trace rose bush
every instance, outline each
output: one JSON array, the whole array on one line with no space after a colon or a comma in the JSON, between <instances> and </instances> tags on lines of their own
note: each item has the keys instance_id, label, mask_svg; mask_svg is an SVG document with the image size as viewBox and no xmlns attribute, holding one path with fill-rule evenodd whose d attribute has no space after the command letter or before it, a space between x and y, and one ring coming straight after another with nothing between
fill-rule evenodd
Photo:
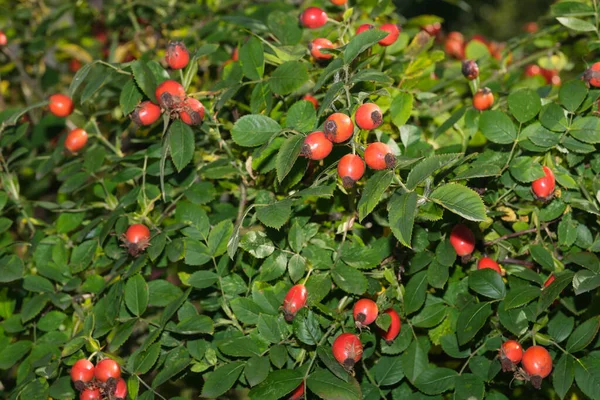
<instances>
[{"instance_id":1,"label":"rose bush","mask_svg":"<svg viewBox=\"0 0 600 400\"><path fill-rule=\"evenodd\" d=\"M208 398L439 399L600 398L600 260L600 171L597 72L593 65L600 49L599 12L596 0L564 1L553 4L547 17L502 45L468 32L442 33L442 18L428 15L407 19L395 12L391 1L319 1L313 3L208 1L204 6L156 0L151 7L134 2L20 3L0 15L0 106L0 392L4 398L47 399L94 398Z\"/></svg>"}]
</instances>

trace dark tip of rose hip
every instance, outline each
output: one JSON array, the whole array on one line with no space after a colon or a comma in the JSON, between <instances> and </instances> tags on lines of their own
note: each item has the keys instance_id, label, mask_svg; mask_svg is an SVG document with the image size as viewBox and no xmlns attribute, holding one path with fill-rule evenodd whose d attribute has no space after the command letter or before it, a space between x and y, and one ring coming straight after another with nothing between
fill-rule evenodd
<instances>
[{"instance_id":1,"label":"dark tip of rose hip","mask_svg":"<svg viewBox=\"0 0 600 400\"><path fill-rule=\"evenodd\" d=\"M502 358L501 360L501 364L503 372L505 372L514 371L516 366L515 365L512 361L507 358Z\"/></svg>"},{"instance_id":2,"label":"dark tip of rose hip","mask_svg":"<svg viewBox=\"0 0 600 400\"><path fill-rule=\"evenodd\" d=\"M86 387L86 383L82 381L77 381L73 383L75 384L74 385L77 391L83 391Z\"/></svg>"},{"instance_id":3,"label":"dark tip of rose hip","mask_svg":"<svg viewBox=\"0 0 600 400\"><path fill-rule=\"evenodd\" d=\"M347 176L346 176L342 178L342 180L343 186L346 188L351 188L354 186L355 182L351 177Z\"/></svg>"},{"instance_id":4,"label":"dark tip of rose hip","mask_svg":"<svg viewBox=\"0 0 600 400\"><path fill-rule=\"evenodd\" d=\"M365 321L366 317L367 316L363 313L359 313L358 315L357 313L356 319L358 322L363 323Z\"/></svg>"},{"instance_id":5,"label":"dark tip of rose hip","mask_svg":"<svg viewBox=\"0 0 600 400\"><path fill-rule=\"evenodd\" d=\"M193 125L197 125L201 123L202 121L201 114L195 111L190 111L189 114Z\"/></svg>"},{"instance_id":6,"label":"dark tip of rose hip","mask_svg":"<svg viewBox=\"0 0 600 400\"><path fill-rule=\"evenodd\" d=\"M391 346L393 344L393 340L385 340L386 345Z\"/></svg>"},{"instance_id":7,"label":"dark tip of rose hip","mask_svg":"<svg viewBox=\"0 0 600 400\"><path fill-rule=\"evenodd\" d=\"M382 114L378 111L373 111L371 114L371 118L372 122L376 125L380 125L382 122Z\"/></svg>"},{"instance_id":8,"label":"dark tip of rose hip","mask_svg":"<svg viewBox=\"0 0 600 400\"><path fill-rule=\"evenodd\" d=\"M492 93L491 89L487 87L486 87L482 89L482 91L484 94L488 94Z\"/></svg>"},{"instance_id":9,"label":"dark tip of rose hip","mask_svg":"<svg viewBox=\"0 0 600 400\"><path fill-rule=\"evenodd\" d=\"M464 264L468 263L471 260L472 256L471 254L467 254L469 255L465 255L461 257L461 262Z\"/></svg>"},{"instance_id":10,"label":"dark tip of rose hip","mask_svg":"<svg viewBox=\"0 0 600 400\"><path fill-rule=\"evenodd\" d=\"M329 120L325 122L324 127L324 132L327 137L334 137L337 133L337 125L334 120Z\"/></svg>"},{"instance_id":11,"label":"dark tip of rose hip","mask_svg":"<svg viewBox=\"0 0 600 400\"><path fill-rule=\"evenodd\" d=\"M291 313L287 312L284 312L284 318L287 322L291 322L294 319L295 315Z\"/></svg>"},{"instance_id":12,"label":"dark tip of rose hip","mask_svg":"<svg viewBox=\"0 0 600 400\"><path fill-rule=\"evenodd\" d=\"M313 45L311 41L308 45L309 52L310 51L312 51L313 47Z\"/></svg>"},{"instance_id":13,"label":"dark tip of rose hip","mask_svg":"<svg viewBox=\"0 0 600 400\"><path fill-rule=\"evenodd\" d=\"M532 385L535 389L540 389L541 387L542 382L543 378L539 376L535 375L530 377L530 381Z\"/></svg>"},{"instance_id":14,"label":"dark tip of rose hip","mask_svg":"<svg viewBox=\"0 0 600 400\"><path fill-rule=\"evenodd\" d=\"M355 363L354 359L350 358L347 358L344 362L344 368L347 370L352 370L355 364Z\"/></svg>"},{"instance_id":15,"label":"dark tip of rose hip","mask_svg":"<svg viewBox=\"0 0 600 400\"><path fill-rule=\"evenodd\" d=\"M384 158L386 164L386 168L391 169L395 168L396 163L396 159L393 153L387 153Z\"/></svg>"},{"instance_id":16,"label":"dark tip of rose hip","mask_svg":"<svg viewBox=\"0 0 600 400\"><path fill-rule=\"evenodd\" d=\"M304 143L301 149L301 155L302 155L308 158L311 158L312 154L311 148L309 144Z\"/></svg>"},{"instance_id":17,"label":"dark tip of rose hip","mask_svg":"<svg viewBox=\"0 0 600 400\"><path fill-rule=\"evenodd\" d=\"M137 109L131 114L131 118L134 123L141 126L142 124L142 123L140 119L138 110Z\"/></svg>"},{"instance_id":18,"label":"dark tip of rose hip","mask_svg":"<svg viewBox=\"0 0 600 400\"><path fill-rule=\"evenodd\" d=\"M170 108L174 105L174 101L173 97L170 93L166 92L161 94L161 102L165 107Z\"/></svg>"}]
</instances>

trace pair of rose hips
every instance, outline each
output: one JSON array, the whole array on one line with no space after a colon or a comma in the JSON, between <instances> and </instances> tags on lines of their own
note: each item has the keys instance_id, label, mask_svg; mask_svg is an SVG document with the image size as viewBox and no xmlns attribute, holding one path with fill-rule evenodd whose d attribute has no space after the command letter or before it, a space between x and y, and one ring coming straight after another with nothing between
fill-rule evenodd
<instances>
[{"instance_id":1,"label":"pair of rose hips","mask_svg":"<svg viewBox=\"0 0 600 400\"><path fill-rule=\"evenodd\" d=\"M475 248L475 237L472 231L466 226L462 224L456 224L453 228L450 234L450 243L459 257L463 258L463 262L468 261ZM478 261L477 268L478 270L485 269L491 269L504 276L504 272L497 262L488 257L483 257Z\"/></svg>"},{"instance_id":2,"label":"pair of rose hips","mask_svg":"<svg viewBox=\"0 0 600 400\"><path fill-rule=\"evenodd\" d=\"M141 112L147 112L147 106L151 108L144 126L150 124L156 121L159 117L161 108L170 112L172 117L178 117L185 123L189 125L197 125L201 123L204 117L205 111L204 107L201 102L194 98L188 97L183 86L179 83L173 80L167 80L158 85L155 92L156 98L160 107L148 101L141 103L134 112L139 116Z\"/></svg>"},{"instance_id":3,"label":"pair of rose hips","mask_svg":"<svg viewBox=\"0 0 600 400\"><path fill-rule=\"evenodd\" d=\"M530 347L525 351L523 351L521 344L514 340L509 340L503 343L499 351L499 355L502 365L503 372L514 371L518 368L516 366L520 361L522 368L515 375L517 379L525 380L529 380L536 389L540 389L542 380L550 374L553 368L551 354L543 347L538 345Z\"/></svg>"},{"instance_id":4,"label":"pair of rose hips","mask_svg":"<svg viewBox=\"0 0 600 400\"><path fill-rule=\"evenodd\" d=\"M118 400L125 399L127 395L127 386L125 382L121 377L121 369L118 363L111 359L106 358L102 360L95 366L88 359L80 359L73 365L70 375L73 382L77 390L81 391L80 396L80 400L100 400L105 396L111 400Z\"/></svg>"},{"instance_id":5,"label":"pair of rose hips","mask_svg":"<svg viewBox=\"0 0 600 400\"><path fill-rule=\"evenodd\" d=\"M69 116L74 110L74 104L71 98L63 94L54 94L49 97L49 109L52 114L58 117L64 118ZM65 148L71 152L75 153L82 149L86 145L88 138L87 132L83 129L79 128L75 128L68 133L64 143Z\"/></svg>"},{"instance_id":6,"label":"pair of rose hips","mask_svg":"<svg viewBox=\"0 0 600 400\"><path fill-rule=\"evenodd\" d=\"M557 86L561 84L561 79L559 75L557 70L553 70L542 68L539 66L534 64L530 64L525 68L524 73L527 77L542 76L546 81L546 83L551 84Z\"/></svg>"},{"instance_id":7,"label":"pair of rose hips","mask_svg":"<svg viewBox=\"0 0 600 400\"><path fill-rule=\"evenodd\" d=\"M134 224L129 226L127 230L121 237L123 244L122 246L127 248L130 255L136 257L149 246L150 236L150 230L145 225L141 224Z\"/></svg>"}]
</instances>

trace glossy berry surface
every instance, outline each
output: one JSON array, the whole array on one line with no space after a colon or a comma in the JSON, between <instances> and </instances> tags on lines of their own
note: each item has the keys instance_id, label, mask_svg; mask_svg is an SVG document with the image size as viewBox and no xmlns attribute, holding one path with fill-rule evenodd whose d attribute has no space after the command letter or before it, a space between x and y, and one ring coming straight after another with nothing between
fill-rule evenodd
<instances>
[{"instance_id":1,"label":"glossy berry surface","mask_svg":"<svg viewBox=\"0 0 600 400\"><path fill-rule=\"evenodd\" d=\"M183 42L170 42L167 47L165 59L169 67L176 70L185 68L188 64L190 59L189 52Z\"/></svg>"},{"instance_id":2,"label":"glossy berry surface","mask_svg":"<svg viewBox=\"0 0 600 400\"><path fill-rule=\"evenodd\" d=\"M476 79L479 75L479 69L478 65L475 61L471 60L464 60L462 64L462 66L461 71L464 77L469 80L472 80Z\"/></svg>"},{"instance_id":3,"label":"glossy berry surface","mask_svg":"<svg viewBox=\"0 0 600 400\"><path fill-rule=\"evenodd\" d=\"M380 107L373 103L366 103L360 106L359 106L355 114L355 122L361 129L370 130L374 129L380 126L383 121L382 113Z\"/></svg>"},{"instance_id":4,"label":"glossy berry surface","mask_svg":"<svg viewBox=\"0 0 600 400\"><path fill-rule=\"evenodd\" d=\"M498 263L495 262L495 261L488 257L485 257L480 259L477 265L477 269L479 270L484 269L491 269L495 271L500 274L502 273L501 269Z\"/></svg>"},{"instance_id":5,"label":"glossy berry surface","mask_svg":"<svg viewBox=\"0 0 600 400\"><path fill-rule=\"evenodd\" d=\"M378 170L382 170L387 168L391 169L395 167L396 160L394 155L386 144L381 142L375 142L368 145L365 151L364 155L366 163L371 169Z\"/></svg>"},{"instance_id":6,"label":"glossy berry surface","mask_svg":"<svg viewBox=\"0 0 600 400\"><path fill-rule=\"evenodd\" d=\"M440 22L434 22L434 23L427 25L423 26L422 29L423 31L427 32L430 36L434 36L438 35L441 31L442 27Z\"/></svg>"},{"instance_id":7,"label":"glossy berry surface","mask_svg":"<svg viewBox=\"0 0 600 400\"><path fill-rule=\"evenodd\" d=\"M76 128L69 132L65 140L64 145L66 149L72 152L77 152L83 148L86 144L88 139L88 135L86 131L80 128Z\"/></svg>"},{"instance_id":8,"label":"glossy berry surface","mask_svg":"<svg viewBox=\"0 0 600 400\"><path fill-rule=\"evenodd\" d=\"M389 315L391 317L391 321L390 325L386 331L382 333L382 337L387 343L391 343L399 334L401 329L401 321L399 316L397 312L392 308L391 308L384 311L384 313Z\"/></svg>"},{"instance_id":9,"label":"glossy berry surface","mask_svg":"<svg viewBox=\"0 0 600 400\"><path fill-rule=\"evenodd\" d=\"M341 113L334 113L328 117L324 124L324 133L328 139L335 143L341 143L347 140L352 136L354 129L354 125L351 119L348 115Z\"/></svg>"},{"instance_id":10,"label":"glossy berry surface","mask_svg":"<svg viewBox=\"0 0 600 400\"><path fill-rule=\"evenodd\" d=\"M205 109L201 102L196 99L189 97L184 100L181 104L181 110L179 114L180 119L185 123L189 125L197 125L201 123L204 118L205 113Z\"/></svg>"},{"instance_id":11,"label":"glossy berry surface","mask_svg":"<svg viewBox=\"0 0 600 400\"><path fill-rule=\"evenodd\" d=\"M311 29L315 29L321 27L327 23L328 17L326 13L323 9L316 7L309 7L303 11L300 15L299 19L301 24L305 27Z\"/></svg>"},{"instance_id":12,"label":"glossy berry surface","mask_svg":"<svg viewBox=\"0 0 600 400\"><path fill-rule=\"evenodd\" d=\"M283 302L283 309L285 318L287 321L291 321L299 310L305 306L306 304L308 292L306 288L303 284L299 284L292 286L286 295Z\"/></svg>"},{"instance_id":13,"label":"glossy berry surface","mask_svg":"<svg viewBox=\"0 0 600 400\"><path fill-rule=\"evenodd\" d=\"M508 340L502 344L501 349L501 356L509 360L513 363L516 364L520 362L523 356L523 351L522 347L520 343L514 340Z\"/></svg>"},{"instance_id":14,"label":"glossy berry surface","mask_svg":"<svg viewBox=\"0 0 600 400\"><path fill-rule=\"evenodd\" d=\"M538 376L545 379L552 371L552 359L548 351L543 346L532 346L525 351L522 357L521 364L526 373L531 376Z\"/></svg>"},{"instance_id":15,"label":"glossy berry surface","mask_svg":"<svg viewBox=\"0 0 600 400\"><path fill-rule=\"evenodd\" d=\"M540 199L545 199L549 197L554 193L555 187L555 178L552 170L546 166L543 166L543 170L545 174L545 176L536 180L532 182L532 190L536 197Z\"/></svg>"},{"instance_id":16,"label":"glossy berry surface","mask_svg":"<svg viewBox=\"0 0 600 400\"><path fill-rule=\"evenodd\" d=\"M555 276L553 275L554 274L550 275L544 283L543 286L546 287L550 286L555 280Z\"/></svg>"},{"instance_id":17,"label":"glossy berry surface","mask_svg":"<svg viewBox=\"0 0 600 400\"><path fill-rule=\"evenodd\" d=\"M365 170L365 164L363 160L357 155L351 154L347 154L341 158L338 164L337 170L339 175L342 180L344 187L349 188L353 186L355 182L361 179L364 174Z\"/></svg>"},{"instance_id":18,"label":"glossy berry surface","mask_svg":"<svg viewBox=\"0 0 600 400\"><path fill-rule=\"evenodd\" d=\"M373 301L369 299L360 299L354 304L353 311L353 315L358 327L369 325L374 322L377 318L378 314L378 308L377 304Z\"/></svg>"},{"instance_id":19,"label":"glossy berry surface","mask_svg":"<svg viewBox=\"0 0 600 400\"><path fill-rule=\"evenodd\" d=\"M144 101L138 105L132 114L131 118L137 125L141 125L145 126L150 125L157 121L161 115L161 110L159 106L155 104L150 101Z\"/></svg>"},{"instance_id":20,"label":"glossy berry surface","mask_svg":"<svg viewBox=\"0 0 600 400\"><path fill-rule=\"evenodd\" d=\"M356 33L357 35L361 33L375 28L375 26L371 24L362 24L357 28Z\"/></svg>"},{"instance_id":21,"label":"glossy berry surface","mask_svg":"<svg viewBox=\"0 0 600 400\"><path fill-rule=\"evenodd\" d=\"M317 38L312 41L308 46L311 54L315 59L320 60L325 60L333 58L333 54L321 52L321 49L333 49L334 47L332 42L325 38Z\"/></svg>"},{"instance_id":22,"label":"glossy berry surface","mask_svg":"<svg viewBox=\"0 0 600 400\"><path fill-rule=\"evenodd\" d=\"M113 396L114 399L125 399L127 395L128 390L127 389L127 385L124 379L120 378L117 382L115 388Z\"/></svg>"},{"instance_id":23,"label":"glossy berry surface","mask_svg":"<svg viewBox=\"0 0 600 400\"><path fill-rule=\"evenodd\" d=\"M484 88L478 90L473 97L473 104L474 108L481 111L489 109L494 103L494 98L493 94L489 88Z\"/></svg>"},{"instance_id":24,"label":"glossy berry surface","mask_svg":"<svg viewBox=\"0 0 600 400\"><path fill-rule=\"evenodd\" d=\"M129 243L139 243L150 240L150 231L145 225L141 224L132 224L127 230L125 234L126 238Z\"/></svg>"},{"instance_id":25,"label":"glossy berry surface","mask_svg":"<svg viewBox=\"0 0 600 400\"><path fill-rule=\"evenodd\" d=\"M70 374L72 382L82 381L83 382L87 382L91 381L94 377L94 371L95 369L93 363L86 359L80 359L72 366Z\"/></svg>"},{"instance_id":26,"label":"glossy berry surface","mask_svg":"<svg viewBox=\"0 0 600 400\"><path fill-rule=\"evenodd\" d=\"M465 256L470 255L473 251L475 247L475 238L473 232L469 228L461 224L457 224L452 230L450 237L450 243L454 248L458 256Z\"/></svg>"},{"instance_id":27,"label":"glossy berry surface","mask_svg":"<svg viewBox=\"0 0 600 400\"><path fill-rule=\"evenodd\" d=\"M8 42L8 40L6 34L2 31L0 31L0 46L6 46Z\"/></svg>"},{"instance_id":28,"label":"glossy berry surface","mask_svg":"<svg viewBox=\"0 0 600 400\"><path fill-rule=\"evenodd\" d=\"M185 90L183 86L177 82L173 80L168 80L161 83L156 89L155 94L157 100L159 104L162 108L171 108L178 105L185 99L186 95Z\"/></svg>"},{"instance_id":29,"label":"glossy berry surface","mask_svg":"<svg viewBox=\"0 0 600 400\"><path fill-rule=\"evenodd\" d=\"M348 0L330 0L332 4L340 6L346 4Z\"/></svg>"},{"instance_id":30,"label":"glossy berry surface","mask_svg":"<svg viewBox=\"0 0 600 400\"><path fill-rule=\"evenodd\" d=\"M600 62L596 62L598 63L595 63L586 71L584 75L584 79L592 86L596 87L600 87Z\"/></svg>"},{"instance_id":31,"label":"glossy berry surface","mask_svg":"<svg viewBox=\"0 0 600 400\"><path fill-rule=\"evenodd\" d=\"M361 359L363 351L363 347L358 336L348 333L343 333L336 338L332 346L332 352L337 361L344 366L348 370L352 369L356 362L357 362Z\"/></svg>"},{"instance_id":32,"label":"glossy berry surface","mask_svg":"<svg viewBox=\"0 0 600 400\"><path fill-rule=\"evenodd\" d=\"M305 389L304 386L304 382L303 382L292 392L289 398L289 400L299 400L304 398Z\"/></svg>"},{"instance_id":33,"label":"glossy berry surface","mask_svg":"<svg viewBox=\"0 0 600 400\"><path fill-rule=\"evenodd\" d=\"M97 389L87 389L83 390L80 394L80 400L100 400L101 398L101 394L100 390L96 388Z\"/></svg>"},{"instance_id":34,"label":"glossy berry surface","mask_svg":"<svg viewBox=\"0 0 600 400\"><path fill-rule=\"evenodd\" d=\"M306 157L313 160L321 160L328 156L331 152L333 148L333 143L327 139L324 133L320 131L315 131L306 136L304 143L302 147L302 154Z\"/></svg>"},{"instance_id":35,"label":"glossy berry surface","mask_svg":"<svg viewBox=\"0 0 600 400\"><path fill-rule=\"evenodd\" d=\"M319 103L317 99L313 96L309 94L307 94L301 99L308 101L312 103L315 109L318 109L319 105Z\"/></svg>"},{"instance_id":36,"label":"glossy berry surface","mask_svg":"<svg viewBox=\"0 0 600 400\"><path fill-rule=\"evenodd\" d=\"M378 42L382 46L389 46L396 42L399 36L401 29L395 24L385 24L379 27L379 29L388 33L389 34Z\"/></svg>"},{"instance_id":37,"label":"glossy berry surface","mask_svg":"<svg viewBox=\"0 0 600 400\"><path fill-rule=\"evenodd\" d=\"M119 379L121 376L121 370L119 365L116 361L107 358L97 363L95 370L95 377L98 381L103 382L107 382L110 378Z\"/></svg>"},{"instance_id":38,"label":"glossy berry surface","mask_svg":"<svg viewBox=\"0 0 600 400\"><path fill-rule=\"evenodd\" d=\"M49 97L49 109L51 113L58 117L67 117L72 113L74 109L74 105L72 99L68 96L61 94L54 94Z\"/></svg>"}]
</instances>

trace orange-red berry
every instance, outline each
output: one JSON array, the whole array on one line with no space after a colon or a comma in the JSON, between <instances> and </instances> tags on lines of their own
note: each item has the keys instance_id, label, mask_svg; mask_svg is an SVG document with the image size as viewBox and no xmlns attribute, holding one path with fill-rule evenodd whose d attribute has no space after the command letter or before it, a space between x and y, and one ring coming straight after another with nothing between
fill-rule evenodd
<instances>
[{"instance_id":1,"label":"orange-red berry","mask_svg":"<svg viewBox=\"0 0 600 400\"><path fill-rule=\"evenodd\" d=\"M333 147L333 143L325 137L325 134L321 131L313 132L306 136L304 143L302 147L302 155L312 160L321 160L328 156L331 152Z\"/></svg>"},{"instance_id":2,"label":"orange-red berry","mask_svg":"<svg viewBox=\"0 0 600 400\"><path fill-rule=\"evenodd\" d=\"M502 274L501 268L500 268L499 264L495 262L495 261L488 257L484 257L479 260L477 267L478 270L485 269L491 269L495 271L500 274Z\"/></svg>"},{"instance_id":3,"label":"orange-red berry","mask_svg":"<svg viewBox=\"0 0 600 400\"><path fill-rule=\"evenodd\" d=\"M555 188L555 178L552 170L546 166L543 166L543 170L545 174L545 176L536 180L532 182L532 190L535 196L540 199L544 200L552 196L554 192Z\"/></svg>"},{"instance_id":4,"label":"orange-red berry","mask_svg":"<svg viewBox=\"0 0 600 400\"><path fill-rule=\"evenodd\" d=\"M473 97L473 104L474 108L481 111L489 109L494 103L494 98L493 94L490 89L486 87L477 91Z\"/></svg>"},{"instance_id":5,"label":"orange-red berry","mask_svg":"<svg viewBox=\"0 0 600 400\"><path fill-rule=\"evenodd\" d=\"M378 308L377 304L373 301L369 299L359 299L354 305L353 310L353 314L356 324L358 328L369 325L374 322L377 318L378 314Z\"/></svg>"},{"instance_id":6,"label":"orange-red berry","mask_svg":"<svg viewBox=\"0 0 600 400\"><path fill-rule=\"evenodd\" d=\"M469 228L461 224L457 224L452 230L450 236L450 243L454 248L458 256L462 257L470 255L474 251L475 245L475 238L473 232Z\"/></svg>"},{"instance_id":7,"label":"orange-red berry","mask_svg":"<svg viewBox=\"0 0 600 400\"><path fill-rule=\"evenodd\" d=\"M340 6L346 4L348 0L330 0L332 4Z\"/></svg>"},{"instance_id":8,"label":"orange-red berry","mask_svg":"<svg viewBox=\"0 0 600 400\"><path fill-rule=\"evenodd\" d=\"M351 188L355 182L361 179L364 174L365 170L365 164L363 160L358 155L352 154L347 154L341 158L338 164L337 170L339 175L345 188Z\"/></svg>"},{"instance_id":9,"label":"orange-red berry","mask_svg":"<svg viewBox=\"0 0 600 400\"><path fill-rule=\"evenodd\" d=\"M304 399L305 390L304 386L304 382L303 382L293 391L288 400L299 400Z\"/></svg>"},{"instance_id":10,"label":"orange-red berry","mask_svg":"<svg viewBox=\"0 0 600 400\"><path fill-rule=\"evenodd\" d=\"M361 129L370 130L377 128L383 122L381 109L374 103L366 103L359 106L355 114L355 122Z\"/></svg>"},{"instance_id":11,"label":"orange-red berry","mask_svg":"<svg viewBox=\"0 0 600 400\"><path fill-rule=\"evenodd\" d=\"M520 343L514 340L508 340L501 345L499 352L499 356L502 366L503 371L513 371L516 369L516 365L521 361L523 355L523 351L522 347Z\"/></svg>"},{"instance_id":12,"label":"orange-red berry","mask_svg":"<svg viewBox=\"0 0 600 400\"><path fill-rule=\"evenodd\" d=\"M0 31L0 46L6 46L8 42L8 40L6 34L2 31Z\"/></svg>"},{"instance_id":13,"label":"orange-red berry","mask_svg":"<svg viewBox=\"0 0 600 400\"><path fill-rule=\"evenodd\" d=\"M74 110L74 106L73 102L71 98L65 95L61 94L54 94L49 97L49 108L51 113L58 117L66 117L70 115Z\"/></svg>"},{"instance_id":14,"label":"orange-red berry","mask_svg":"<svg viewBox=\"0 0 600 400\"><path fill-rule=\"evenodd\" d=\"M144 101L138 105L134 111L131 116L132 120L138 125L145 125L143 126L151 125L159 119L161 114L161 110L159 106L155 104L150 101Z\"/></svg>"},{"instance_id":15,"label":"orange-red berry","mask_svg":"<svg viewBox=\"0 0 600 400\"><path fill-rule=\"evenodd\" d=\"M94 377L94 373L95 369L93 363L86 359L80 359L75 363L71 369L70 375L73 382L77 382L79 381L83 382L87 382L91 381Z\"/></svg>"},{"instance_id":16,"label":"orange-red berry","mask_svg":"<svg viewBox=\"0 0 600 400\"><path fill-rule=\"evenodd\" d=\"M312 103L315 109L318 109L319 105L318 100L313 96L309 94L307 94L301 99L308 101Z\"/></svg>"},{"instance_id":17,"label":"orange-red berry","mask_svg":"<svg viewBox=\"0 0 600 400\"><path fill-rule=\"evenodd\" d=\"M387 168L391 169L395 167L396 160L394 155L386 144L381 142L375 142L368 145L365 151L364 155L366 163L369 167L375 170L382 170Z\"/></svg>"},{"instance_id":18,"label":"orange-red berry","mask_svg":"<svg viewBox=\"0 0 600 400\"><path fill-rule=\"evenodd\" d=\"M205 113L204 107L201 102L196 99L187 97L181 104L181 110L179 114L180 119L185 123L189 125L197 125L201 123L204 117Z\"/></svg>"},{"instance_id":19,"label":"orange-red berry","mask_svg":"<svg viewBox=\"0 0 600 400\"><path fill-rule=\"evenodd\" d=\"M167 80L159 84L157 88L156 87L155 95L158 102L161 107L166 109L171 108L178 106L185 100L186 96L185 90L183 86L177 82L173 80Z\"/></svg>"},{"instance_id":20,"label":"orange-red berry","mask_svg":"<svg viewBox=\"0 0 600 400\"><path fill-rule=\"evenodd\" d=\"M298 311L306 305L307 298L308 292L304 284L299 284L292 286L286 295L283 302L283 306L284 316L287 321L292 321Z\"/></svg>"},{"instance_id":21,"label":"orange-red berry","mask_svg":"<svg viewBox=\"0 0 600 400\"><path fill-rule=\"evenodd\" d=\"M151 234L149 228L142 224L134 224L130 226L122 237L124 243L124 247L127 247L130 254L135 257L142 251L149 246L150 236Z\"/></svg>"},{"instance_id":22,"label":"orange-red berry","mask_svg":"<svg viewBox=\"0 0 600 400\"><path fill-rule=\"evenodd\" d=\"M87 142L88 138L88 135L86 131L80 128L77 128L70 131L67 136L64 143L65 148L73 153L77 152L83 148Z\"/></svg>"},{"instance_id":23,"label":"orange-red berry","mask_svg":"<svg viewBox=\"0 0 600 400\"><path fill-rule=\"evenodd\" d=\"M190 59L189 52L183 42L170 42L167 47L165 59L169 67L173 69L181 69L185 68L188 64Z\"/></svg>"},{"instance_id":24,"label":"orange-red berry","mask_svg":"<svg viewBox=\"0 0 600 400\"><path fill-rule=\"evenodd\" d=\"M95 372L95 377L97 381L103 382L107 382L110 378L119 379L121 376L121 369L118 363L111 359L106 358L101 361L96 365Z\"/></svg>"},{"instance_id":25,"label":"orange-red berry","mask_svg":"<svg viewBox=\"0 0 600 400\"><path fill-rule=\"evenodd\" d=\"M333 58L333 54L321 52L321 49L333 49L334 47L333 43L325 38L318 38L309 43L308 47L311 54L315 59L320 60L325 60Z\"/></svg>"},{"instance_id":26,"label":"orange-red berry","mask_svg":"<svg viewBox=\"0 0 600 400\"><path fill-rule=\"evenodd\" d=\"M352 136L354 129L354 125L351 119L348 115L341 113L334 113L328 117L324 124L324 133L328 139L335 143L341 143L347 140Z\"/></svg>"},{"instance_id":27,"label":"orange-red berry","mask_svg":"<svg viewBox=\"0 0 600 400\"><path fill-rule=\"evenodd\" d=\"M586 81L592 86L596 87L600 87L600 62L595 62L591 67L586 70L583 76L585 81Z\"/></svg>"},{"instance_id":28,"label":"orange-red berry","mask_svg":"<svg viewBox=\"0 0 600 400\"><path fill-rule=\"evenodd\" d=\"M543 379L550 375L552 371L552 359L548 351L543 346L531 346L524 353L521 362L523 368L533 386L538 389L541 387L541 383Z\"/></svg>"},{"instance_id":29,"label":"orange-red berry","mask_svg":"<svg viewBox=\"0 0 600 400\"><path fill-rule=\"evenodd\" d=\"M392 308L391 308L384 311L384 313L389 315L391 317L391 321L390 325L387 330L382 334L382 338L389 344L397 337L400 332L401 328L401 321L399 316L397 312Z\"/></svg>"},{"instance_id":30,"label":"orange-red berry","mask_svg":"<svg viewBox=\"0 0 600 400\"><path fill-rule=\"evenodd\" d=\"M381 46L389 46L396 42L398 38L401 31L400 27L398 25L389 23L391 24L386 24L382 25L379 29L383 31L389 32L387 36L382 39L378 42Z\"/></svg>"},{"instance_id":31,"label":"orange-red berry","mask_svg":"<svg viewBox=\"0 0 600 400\"><path fill-rule=\"evenodd\" d=\"M305 27L311 29L315 29L321 27L327 23L328 17L326 13L323 9L316 7L309 7L302 12L299 17L300 23Z\"/></svg>"},{"instance_id":32,"label":"orange-red berry","mask_svg":"<svg viewBox=\"0 0 600 400\"><path fill-rule=\"evenodd\" d=\"M84 389L80 394L79 400L100 400L101 398L101 394L100 389L96 388L91 388L89 389Z\"/></svg>"},{"instance_id":33,"label":"orange-red berry","mask_svg":"<svg viewBox=\"0 0 600 400\"><path fill-rule=\"evenodd\" d=\"M363 347L358 336L350 333L343 333L337 337L333 343L332 348L333 355L340 364L344 366L347 370L351 370L357 362L361 359L363 351Z\"/></svg>"},{"instance_id":34,"label":"orange-red berry","mask_svg":"<svg viewBox=\"0 0 600 400\"><path fill-rule=\"evenodd\" d=\"M359 26L356 31L356 35L357 35L365 31L370 30L375 28L375 26L371 24L363 24Z\"/></svg>"},{"instance_id":35,"label":"orange-red berry","mask_svg":"<svg viewBox=\"0 0 600 400\"><path fill-rule=\"evenodd\" d=\"M114 392L112 396L114 396L112 398L116 400L123 400L126 398L128 391L126 382L121 377L116 383Z\"/></svg>"}]
</instances>

